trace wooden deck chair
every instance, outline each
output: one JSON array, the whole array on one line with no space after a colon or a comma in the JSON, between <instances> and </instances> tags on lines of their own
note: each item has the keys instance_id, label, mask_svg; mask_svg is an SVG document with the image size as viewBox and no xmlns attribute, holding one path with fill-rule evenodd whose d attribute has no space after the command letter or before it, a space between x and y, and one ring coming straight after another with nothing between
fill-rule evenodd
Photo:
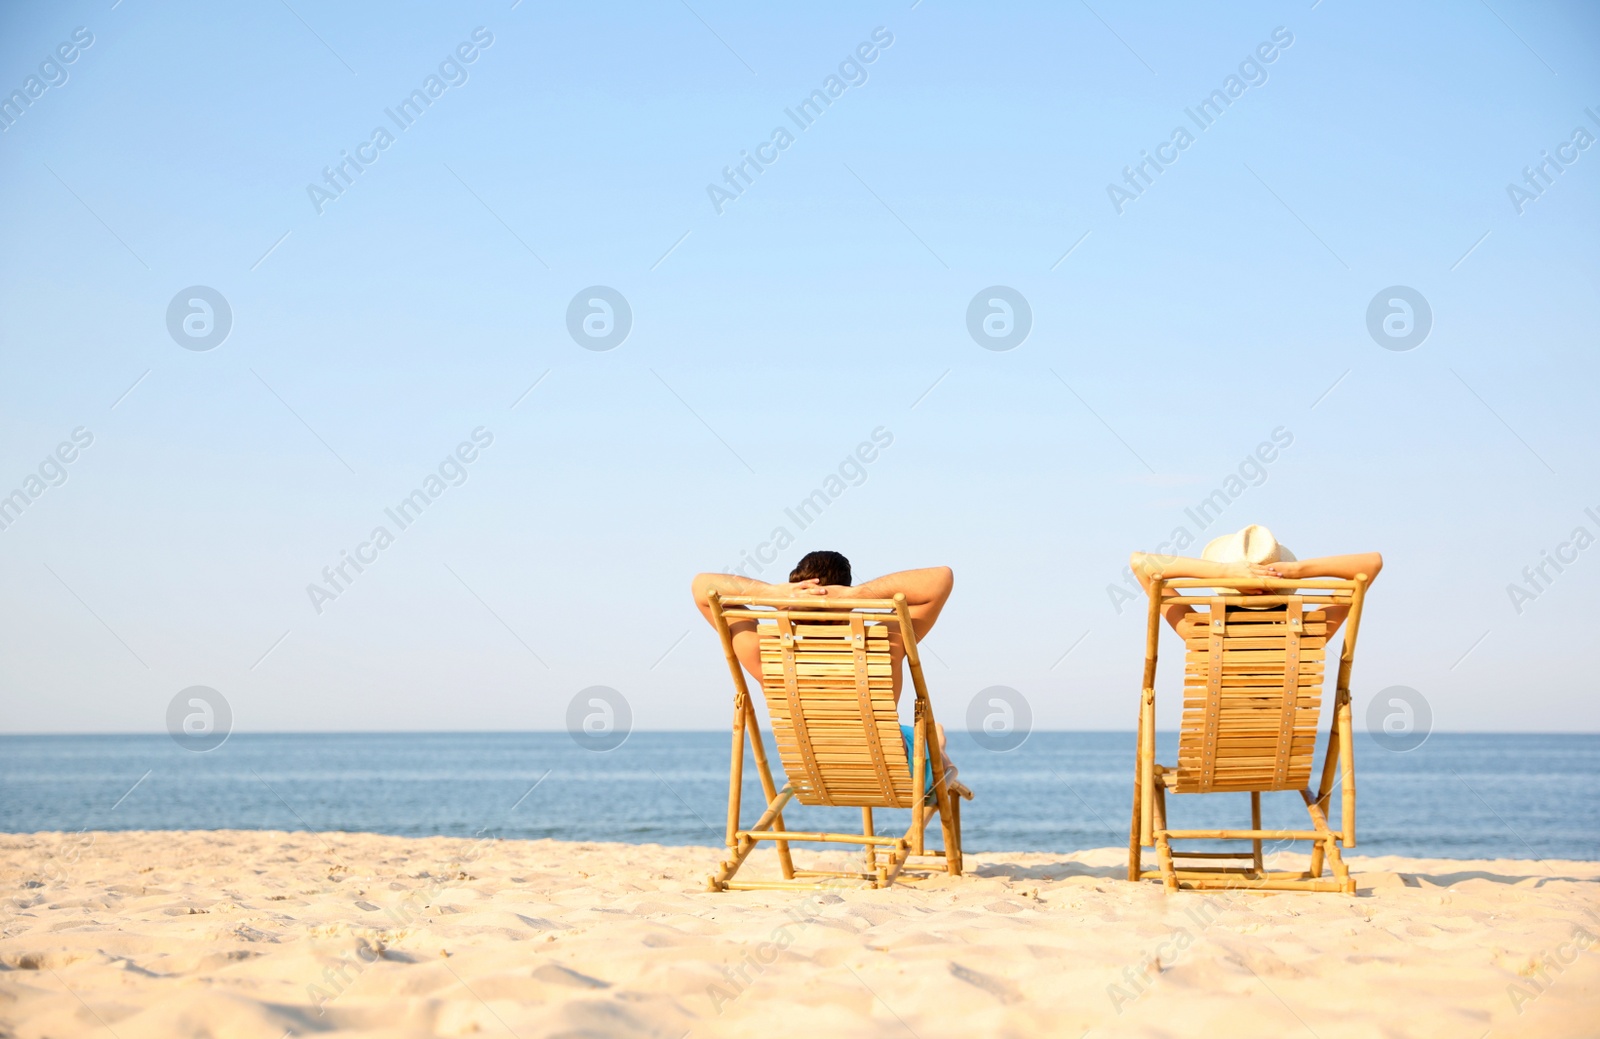
<instances>
[{"instance_id":1,"label":"wooden deck chair","mask_svg":"<svg viewBox=\"0 0 1600 1039\"><path fill-rule=\"evenodd\" d=\"M973 794L958 782L947 780L910 615L904 595L884 600L769 599L721 596L714 591L708 600L735 688L725 860L707 882L710 891L823 887L847 881L864 881L874 888L888 888L913 858L943 858L938 866L911 863L909 868L940 869L959 876L962 868L959 799ZM760 641L763 687L786 782L781 791L775 787L751 695L734 650L730 622L755 620ZM792 798L808 805L860 807L861 833L789 832L781 812ZM795 869L788 845L806 842L863 845L866 868L853 871ZM895 706L889 631L899 630L915 695L913 745L908 754ZM752 827L743 828L739 817L747 736L768 805ZM735 875L760 841L775 841L783 880L734 880ZM903 837L878 836L873 824L873 808L911 809L911 826ZM925 830L936 812L941 819L944 849L925 847Z\"/></svg>"},{"instance_id":2,"label":"wooden deck chair","mask_svg":"<svg viewBox=\"0 0 1600 1039\"><path fill-rule=\"evenodd\" d=\"M1349 681L1367 579L1250 579L1260 594L1218 594L1214 579L1164 579L1158 575L1151 582L1128 871L1129 881L1160 877L1166 888L1245 888L1356 893L1340 850L1355 845L1355 788ZM1155 763L1155 681L1158 643L1165 608L1183 604L1205 606L1184 616L1177 628L1185 643L1184 701L1176 768ZM1165 794L1249 792L1251 804L1251 826L1226 829L1168 829ZM1311 606L1348 605L1327 749L1316 794L1309 789L1324 678L1327 625ZM1261 829L1261 793L1296 790L1305 802L1312 829ZM1309 870L1268 872L1263 867L1263 841L1313 841ZM1251 840L1250 852L1174 852L1173 840ZM1335 781L1341 791L1340 830L1329 829L1329 805ZM1160 870L1141 870L1141 850L1152 845L1158 850ZM1184 596L1182 589L1211 588L1212 595ZM1215 865L1220 860L1250 860L1246 865ZM1325 858L1333 876L1322 875Z\"/></svg>"}]
</instances>

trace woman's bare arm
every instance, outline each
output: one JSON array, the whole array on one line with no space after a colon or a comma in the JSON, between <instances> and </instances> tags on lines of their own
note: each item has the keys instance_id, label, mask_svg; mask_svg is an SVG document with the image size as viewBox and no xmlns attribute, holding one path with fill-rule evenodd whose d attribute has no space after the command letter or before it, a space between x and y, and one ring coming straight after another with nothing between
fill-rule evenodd
<instances>
[{"instance_id":1,"label":"woman's bare arm","mask_svg":"<svg viewBox=\"0 0 1600 1039\"><path fill-rule=\"evenodd\" d=\"M1248 564L1236 563L1220 563L1196 558L1158 555L1135 552L1130 559L1130 567L1148 596L1151 590L1151 579L1158 574L1165 578L1192 578L1236 582L1253 574L1260 575L1260 571ZM1165 607L1162 615L1175 630L1181 618L1194 611L1194 606L1182 603Z\"/></svg>"},{"instance_id":2,"label":"woman's bare arm","mask_svg":"<svg viewBox=\"0 0 1600 1039\"><path fill-rule=\"evenodd\" d=\"M1170 579L1175 577L1225 580L1228 584L1245 584L1249 577L1275 577L1292 580L1326 577L1350 580L1363 573L1371 584L1383 567L1381 553L1372 552L1323 557L1294 561L1280 561L1267 564L1217 563L1200 559L1133 553L1129 564L1148 596L1151 588L1151 579L1156 573ZM1348 615L1348 606L1326 607L1327 637L1331 639ZM1175 628L1181 619L1194 610L1193 606L1181 604L1165 607L1163 617Z\"/></svg>"},{"instance_id":3,"label":"woman's bare arm","mask_svg":"<svg viewBox=\"0 0 1600 1039\"><path fill-rule=\"evenodd\" d=\"M1266 574L1292 580L1327 577L1353 581L1358 575L1366 575L1369 587L1383 567L1382 554L1373 552L1313 558L1305 560L1275 562L1262 568ZM1323 608L1323 613L1327 626L1325 637L1330 640L1346 620L1350 610L1349 606L1336 605Z\"/></svg>"},{"instance_id":4,"label":"woman's bare arm","mask_svg":"<svg viewBox=\"0 0 1600 1039\"><path fill-rule=\"evenodd\" d=\"M1130 566L1141 585L1148 593L1151 579L1156 573L1166 578L1202 578L1233 579L1247 576L1251 573L1247 564L1219 563L1197 558L1158 555L1134 552L1130 559Z\"/></svg>"},{"instance_id":5,"label":"woman's bare arm","mask_svg":"<svg viewBox=\"0 0 1600 1039\"><path fill-rule=\"evenodd\" d=\"M1313 558L1305 560L1277 562L1263 565L1268 576L1278 576L1288 579L1304 579L1318 577L1326 577L1352 580L1359 574L1364 574L1370 582L1374 580L1383 567L1381 553L1372 552Z\"/></svg>"}]
</instances>

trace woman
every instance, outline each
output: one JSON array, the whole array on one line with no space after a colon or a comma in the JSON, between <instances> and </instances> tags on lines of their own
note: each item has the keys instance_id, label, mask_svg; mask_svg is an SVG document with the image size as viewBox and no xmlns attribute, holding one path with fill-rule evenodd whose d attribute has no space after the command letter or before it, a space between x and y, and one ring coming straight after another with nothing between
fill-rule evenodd
<instances>
[{"instance_id":1,"label":"woman","mask_svg":"<svg viewBox=\"0 0 1600 1039\"><path fill-rule=\"evenodd\" d=\"M1224 591L1240 594L1260 594L1262 587L1247 585L1250 576L1296 580L1323 577L1350 580L1363 573L1371 584L1384 566L1380 553L1360 553L1298 560L1292 552L1278 543L1268 528L1253 523L1234 533L1216 538L1206 545L1199 559L1134 552L1129 565L1148 596L1152 577L1214 579L1227 582ZM1326 638L1331 639L1348 614L1349 606L1327 606L1322 611L1328 625ZM1176 604L1165 607L1162 615L1175 630L1184 616L1194 611L1194 605Z\"/></svg>"}]
</instances>

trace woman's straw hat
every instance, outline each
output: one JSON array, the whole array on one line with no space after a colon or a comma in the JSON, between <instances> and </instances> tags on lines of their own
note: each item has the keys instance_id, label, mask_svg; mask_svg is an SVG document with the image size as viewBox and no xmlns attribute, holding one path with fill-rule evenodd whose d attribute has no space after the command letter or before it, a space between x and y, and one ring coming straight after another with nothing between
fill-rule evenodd
<instances>
[{"instance_id":1,"label":"woman's straw hat","mask_svg":"<svg viewBox=\"0 0 1600 1039\"><path fill-rule=\"evenodd\" d=\"M1270 531L1263 526L1251 524L1234 533L1221 536L1208 543L1202 551L1202 559L1220 563L1247 563L1260 565L1283 561L1293 561L1297 558L1292 551L1278 543ZM1214 592L1223 595L1258 594L1261 588L1247 589L1217 587Z\"/></svg>"},{"instance_id":2,"label":"woman's straw hat","mask_svg":"<svg viewBox=\"0 0 1600 1039\"><path fill-rule=\"evenodd\" d=\"M1297 557L1286 547L1278 543L1269 528L1251 523L1235 533L1219 536L1208 543L1202 551L1202 559L1222 563L1247 563L1261 565L1281 561L1295 561Z\"/></svg>"}]
</instances>

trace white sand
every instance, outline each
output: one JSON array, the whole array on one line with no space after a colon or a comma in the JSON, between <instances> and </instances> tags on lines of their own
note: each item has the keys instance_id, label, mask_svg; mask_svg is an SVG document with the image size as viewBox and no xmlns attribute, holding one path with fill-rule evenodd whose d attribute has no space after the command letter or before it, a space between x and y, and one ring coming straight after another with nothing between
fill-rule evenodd
<instances>
[{"instance_id":1,"label":"white sand","mask_svg":"<svg viewBox=\"0 0 1600 1039\"><path fill-rule=\"evenodd\" d=\"M1467 861L1353 857L1361 895L1178 893L1122 882L1123 852L969 855L967 877L918 879L886 891L704 893L719 849L232 831L0 835L0 1037L357 1036L787 1036L1140 1036L1493 1037L1600 1035L1600 939L1600 863Z\"/></svg>"}]
</instances>

